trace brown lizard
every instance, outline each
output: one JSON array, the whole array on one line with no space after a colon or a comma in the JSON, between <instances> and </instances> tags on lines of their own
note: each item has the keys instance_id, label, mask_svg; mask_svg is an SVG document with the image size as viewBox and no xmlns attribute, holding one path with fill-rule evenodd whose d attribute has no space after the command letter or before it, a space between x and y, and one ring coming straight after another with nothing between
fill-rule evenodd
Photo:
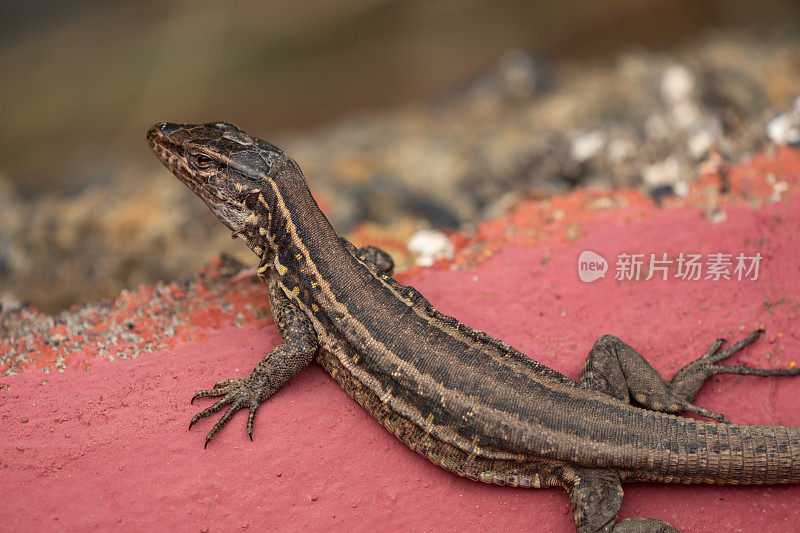
<instances>
[{"instance_id":1,"label":"brown lizard","mask_svg":"<svg viewBox=\"0 0 800 533\"><path fill-rule=\"evenodd\" d=\"M759 330L724 350L722 338L713 342L707 352L666 381L632 348L614 336L603 335L592 348L577 382L535 361L506 344L437 311L420 293L392 279L393 262L385 252L373 247L357 248L336 233L311 195L299 166L278 148L225 122L198 125L158 123L147 132L149 142L159 159L212 209L219 219L259 257L258 276L267 284L271 308L283 341L258 363L249 377L220 380L212 389L199 391L191 398L222 397L193 417L189 425L228 406L206 437L206 445L239 409L248 409L247 432L251 436L256 408L314 359L324 367L351 397L407 445L436 464L459 475L489 483L526 487L559 486L567 490L578 531L675 531L668 523L648 518L616 519L622 500L622 482L649 481L676 483L767 484L800 482L800 427L737 425L690 402L707 378L716 374L783 376L800 374L800 368L771 370L718 364L759 338ZM681 411L690 411L717 421L709 422L676 416Z\"/></svg>"}]
</instances>

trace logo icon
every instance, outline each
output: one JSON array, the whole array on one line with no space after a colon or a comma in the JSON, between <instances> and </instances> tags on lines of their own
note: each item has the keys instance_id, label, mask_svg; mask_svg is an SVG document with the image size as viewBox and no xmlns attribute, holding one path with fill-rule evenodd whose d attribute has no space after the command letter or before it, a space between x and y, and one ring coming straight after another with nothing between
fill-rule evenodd
<instances>
[{"instance_id":1,"label":"logo icon","mask_svg":"<svg viewBox=\"0 0 800 533\"><path fill-rule=\"evenodd\" d=\"M604 277L608 269L608 262L601 255L585 249L580 255L578 261L578 274L581 281L588 283Z\"/></svg>"}]
</instances>

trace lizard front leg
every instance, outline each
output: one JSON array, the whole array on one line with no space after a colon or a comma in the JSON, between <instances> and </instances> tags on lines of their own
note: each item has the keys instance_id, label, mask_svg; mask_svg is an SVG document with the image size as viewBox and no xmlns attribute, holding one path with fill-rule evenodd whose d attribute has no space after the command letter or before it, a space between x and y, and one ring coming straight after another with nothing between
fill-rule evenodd
<instances>
[{"instance_id":1,"label":"lizard front leg","mask_svg":"<svg viewBox=\"0 0 800 533\"><path fill-rule=\"evenodd\" d=\"M374 246L368 245L357 249L349 240L343 238L341 239L351 254L355 257L372 265L374 265L378 272L392 276L395 265L394 261L390 254L379 248Z\"/></svg>"},{"instance_id":2,"label":"lizard front leg","mask_svg":"<svg viewBox=\"0 0 800 533\"><path fill-rule=\"evenodd\" d=\"M580 386L603 392L623 401L628 401L632 398L643 407L657 411L674 414L686 410L722 422L728 422L724 416L690 403L706 379L715 374L731 374L761 376L783 376L800 375L800 368L786 369L762 369L738 365L734 366L718 365L717 363L733 355L757 339L763 331L759 330L725 350L721 350L725 339L717 339L705 354L682 368L667 383L643 357L630 346L614 336L606 335L597 340L590 353L579 379Z\"/></svg>"},{"instance_id":3,"label":"lizard front leg","mask_svg":"<svg viewBox=\"0 0 800 533\"><path fill-rule=\"evenodd\" d=\"M622 504L623 492L619 477L616 473L603 470L566 468L556 474L569 494L571 508L577 531L581 533L609 532L616 533L678 533L677 529L665 522L649 518L628 518L617 522L616 518Z\"/></svg>"},{"instance_id":4,"label":"lizard front leg","mask_svg":"<svg viewBox=\"0 0 800 533\"><path fill-rule=\"evenodd\" d=\"M395 264L393 259L390 254L375 246L368 245L358 249L357 254L365 260L375 265L379 271L391 276L393 273Z\"/></svg>"},{"instance_id":5,"label":"lizard front leg","mask_svg":"<svg viewBox=\"0 0 800 533\"><path fill-rule=\"evenodd\" d=\"M247 431L252 441L253 421L257 408L291 378L310 363L318 347L317 337L310 322L303 312L288 299L273 277L265 279L269 285L269 297L271 309L283 341L263 358L255 367L249 377L234 379L224 379L217 382L213 389L197 391L192 398L192 403L198 398L223 396L217 402L195 415L190 422L190 428L201 419L220 410L227 405L231 406L211 429L206 438L205 446L239 409L249 408Z\"/></svg>"}]
</instances>

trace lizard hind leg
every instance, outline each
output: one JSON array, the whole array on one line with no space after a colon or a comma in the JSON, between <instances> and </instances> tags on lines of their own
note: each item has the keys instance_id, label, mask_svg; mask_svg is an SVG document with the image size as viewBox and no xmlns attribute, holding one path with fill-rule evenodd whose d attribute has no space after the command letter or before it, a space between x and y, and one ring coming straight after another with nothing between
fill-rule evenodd
<instances>
[{"instance_id":1,"label":"lizard hind leg","mask_svg":"<svg viewBox=\"0 0 800 533\"><path fill-rule=\"evenodd\" d=\"M622 401L634 400L643 407L657 411L674 414L686 410L722 422L728 422L724 416L690 403L705 380L712 375L725 373L745 375L768 376L799 375L800 368L770 370L739 366L723 366L716 363L734 354L757 339L760 334L760 329L726 350L719 351L725 340L719 339L714 342L706 353L677 372L669 382L665 381L643 357L630 346L614 336L606 335L598 339L590 352L579 380L580 386L606 393Z\"/></svg>"},{"instance_id":2,"label":"lizard hind leg","mask_svg":"<svg viewBox=\"0 0 800 533\"><path fill-rule=\"evenodd\" d=\"M726 421L723 416L693 405L687 400L673 394L670 386L646 360L630 346L614 336L604 335L596 341L590 352L578 382L580 386L608 394L621 401L627 402L633 399L641 406L656 411L675 414L683 410L689 410L719 421Z\"/></svg>"},{"instance_id":3,"label":"lizard hind leg","mask_svg":"<svg viewBox=\"0 0 800 533\"><path fill-rule=\"evenodd\" d=\"M578 533L608 532L619 533L677 533L676 529L666 522L648 518L628 518L618 522L616 518L622 504L623 492L619 476L613 472L601 470L566 468L559 476L570 497L570 505Z\"/></svg>"}]
</instances>

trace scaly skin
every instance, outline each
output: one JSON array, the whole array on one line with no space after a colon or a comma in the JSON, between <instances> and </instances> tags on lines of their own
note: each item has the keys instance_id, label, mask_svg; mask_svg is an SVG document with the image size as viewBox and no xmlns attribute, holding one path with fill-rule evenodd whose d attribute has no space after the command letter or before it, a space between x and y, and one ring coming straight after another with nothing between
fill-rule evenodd
<instances>
[{"instance_id":1,"label":"scaly skin","mask_svg":"<svg viewBox=\"0 0 800 533\"><path fill-rule=\"evenodd\" d=\"M247 430L251 437L256 408L315 358L353 398L407 445L440 466L474 480L525 487L560 486L567 490L578 531L675 531L668 523L642 518L615 521L622 502L622 481L736 484L800 483L800 427L742 426L675 417L683 409L726 423L724 417L689 403L708 376L723 373L763 376L799 375L800 369L767 370L717 364L756 340L760 331L722 351L723 340L716 340L705 355L687 365L667 383L635 350L615 337L602 336L593 347L577 383L499 341L435 310L418 292L391 279L392 258L374 247L358 249L337 235L311 195L298 165L279 149L224 122L199 125L159 123L148 131L148 140L159 159L198 196L260 259L258 274L269 287L269 298L283 342L265 356L247 378L221 380L211 389L197 392L193 398L220 397L218 401L195 416L189 425L227 406L226 412L207 435L206 445L238 409L248 408Z\"/></svg>"}]
</instances>

